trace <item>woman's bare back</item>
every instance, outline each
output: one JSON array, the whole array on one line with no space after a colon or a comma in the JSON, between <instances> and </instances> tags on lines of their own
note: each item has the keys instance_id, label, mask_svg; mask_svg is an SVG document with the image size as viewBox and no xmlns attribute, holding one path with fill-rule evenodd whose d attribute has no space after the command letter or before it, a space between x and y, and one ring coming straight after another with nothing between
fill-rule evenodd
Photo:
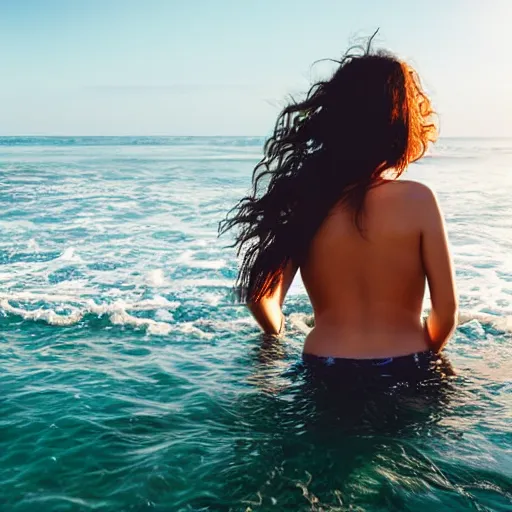
<instances>
[{"instance_id":1,"label":"woman's bare back","mask_svg":"<svg viewBox=\"0 0 512 512\"><path fill-rule=\"evenodd\" d=\"M434 196L426 186L415 182L383 180L380 185L370 188L366 197L363 224L363 237L353 222L353 212L338 206L324 222L312 242L307 262L300 270L314 310L315 326L306 339L304 351L315 355L351 358L375 358L402 355L427 350L428 346L421 319L426 276L428 277L433 300L441 307L454 299L453 280L443 221Z\"/></svg>"},{"instance_id":2,"label":"woman's bare back","mask_svg":"<svg viewBox=\"0 0 512 512\"><path fill-rule=\"evenodd\" d=\"M235 244L243 257L236 282L255 319L266 334L280 335L286 324L282 307L288 290L299 265L315 314L315 327L306 340L304 352L314 355L347 358L385 358L413 353L426 349L440 352L456 326L457 304L452 268L443 220L435 196L428 187L418 183L398 180L412 163L418 161L437 138L437 124L431 102L413 68L387 52L372 52L371 39L359 54L353 47L342 58L331 77L313 84L303 101L292 100L280 113L273 133L264 146L264 156L254 169L251 193L240 201L221 225L221 232L239 226ZM424 323L420 319L426 278L428 282L432 307ZM363 217L363 236L354 224L354 215ZM366 197L365 205L358 203L362 193Z\"/></svg>"}]
</instances>

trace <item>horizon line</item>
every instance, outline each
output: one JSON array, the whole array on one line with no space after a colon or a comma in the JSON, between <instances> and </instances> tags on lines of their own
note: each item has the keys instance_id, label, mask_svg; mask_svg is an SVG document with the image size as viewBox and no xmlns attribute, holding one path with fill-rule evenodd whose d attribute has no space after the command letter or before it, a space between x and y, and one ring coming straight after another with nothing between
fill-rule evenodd
<instances>
[{"instance_id":1,"label":"horizon line","mask_svg":"<svg viewBox=\"0 0 512 512\"><path fill-rule=\"evenodd\" d=\"M4 135L0 133L0 138L60 138L71 137L92 138L94 137L99 138L118 137L157 138L155 137L168 138L176 138L180 137L195 138L210 138L214 137L235 138L266 138L270 135L254 134L225 135L219 134L146 134L142 135L138 134L57 134L26 134ZM512 135L488 136L490 135L440 135L438 140L445 139L512 139Z\"/></svg>"}]
</instances>

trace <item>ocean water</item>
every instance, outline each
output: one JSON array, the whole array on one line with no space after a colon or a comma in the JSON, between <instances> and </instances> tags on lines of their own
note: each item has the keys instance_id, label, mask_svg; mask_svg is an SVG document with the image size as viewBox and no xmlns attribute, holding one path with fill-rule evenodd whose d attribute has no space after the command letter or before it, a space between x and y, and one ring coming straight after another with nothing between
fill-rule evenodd
<instances>
[{"instance_id":1,"label":"ocean water","mask_svg":"<svg viewBox=\"0 0 512 512\"><path fill-rule=\"evenodd\" d=\"M217 239L217 223L249 187L251 170L261 154L261 138L47 138L0 138L0 511L262 511L511 511L512 503L512 140L443 139L427 158L410 168L408 177L432 184L445 212L456 267L461 306L460 324L446 351L458 374L440 389L397 389L387 393L326 395L312 388L297 364L311 311L301 281L295 281L286 303L287 333L278 343L263 338L244 307L234 303L231 292L237 264L229 239Z\"/></svg>"}]
</instances>

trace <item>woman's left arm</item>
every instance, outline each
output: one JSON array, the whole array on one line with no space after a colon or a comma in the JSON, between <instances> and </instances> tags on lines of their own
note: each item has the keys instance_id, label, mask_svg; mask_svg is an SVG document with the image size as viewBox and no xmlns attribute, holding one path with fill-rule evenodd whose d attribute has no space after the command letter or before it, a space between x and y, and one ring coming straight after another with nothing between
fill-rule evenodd
<instances>
[{"instance_id":1,"label":"woman's left arm","mask_svg":"<svg viewBox=\"0 0 512 512\"><path fill-rule=\"evenodd\" d=\"M255 319L266 334L271 334L276 335L281 334L284 327L284 316L282 312L282 305L289 288L290 287L297 272L298 268L293 262L289 262L282 272L279 278L279 282L275 290L272 294L266 296L256 302L249 302L248 307Z\"/></svg>"}]
</instances>

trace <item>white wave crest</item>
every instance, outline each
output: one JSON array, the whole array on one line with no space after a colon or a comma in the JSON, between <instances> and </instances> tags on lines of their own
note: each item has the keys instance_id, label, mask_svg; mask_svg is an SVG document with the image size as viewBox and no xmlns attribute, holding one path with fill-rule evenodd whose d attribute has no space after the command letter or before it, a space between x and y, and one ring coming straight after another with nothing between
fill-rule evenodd
<instances>
[{"instance_id":1,"label":"white wave crest","mask_svg":"<svg viewBox=\"0 0 512 512\"><path fill-rule=\"evenodd\" d=\"M34 238L31 238L27 243L27 249L33 252L40 252L40 248L37 242Z\"/></svg>"},{"instance_id":2,"label":"white wave crest","mask_svg":"<svg viewBox=\"0 0 512 512\"><path fill-rule=\"evenodd\" d=\"M172 329L171 325L165 322L156 321L152 319L140 318L130 315L125 310L120 310L110 314L110 321L115 325L125 325L137 328L145 328L149 334L165 335L170 333Z\"/></svg>"},{"instance_id":3,"label":"white wave crest","mask_svg":"<svg viewBox=\"0 0 512 512\"><path fill-rule=\"evenodd\" d=\"M312 324L313 319L312 315L301 313L293 313L289 315L288 319L290 326L302 332L307 335L313 328L307 324Z\"/></svg>"},{"instance_id":4,"label":"white wave crest","mask_svg":"<svg viewBox=\"0 0 512 512\"><path fill-rule=\"evenodd\" d=\"M167 335L174 327L167 322L144 318L138 318L127 311L151 311L156 309L162 311L165 306L174 309L180 304L171 302L162 297L155 297L154 299L141 301L137 303L127 303L123 301L118 301L108 304L98 304L91 300L85 301L79 306L66 305L67 313L57 313L53 308L42 307L32 310L11 305L8 299L0 296L0 312L17 316L27 321L43 321L50 325L57 326L69 326L78 324L87 314L92 314L102 318L105 314L113 325L123 325L145 329L148 334ZM63 296L53 296L48 302L60 303ZM26 299L26 295L18 294L10 300L18 300L22 297ZM32 295L32 300L36 298Z\"/></svg>"},{"instance_id":5,"label":"white wave crest","mask_svg":"<svg viewBox=\"0 0 512 512\"><path fill-rule=\"evenodd\" d=\"M26 310L12 306L7 300L3 299L0 302L0 307L5 313L9 313L13 315L19 316L25 320L44 321L50 325L63 326L73 325L79 322L84 316L83 312L76 310L66 315L57 314L53 309L48 309L40 308L36 310Z\"/></svg>"},{"instance_id":6,"label":"white wave crest","mask_svg":"<svg viewBox=\"0 0 512 512\"><path fill-rule=\"evenodd\" d=\"M146 278L146 283L151 286L156 287L163 286L167 283L166 282L163 270L161 269L155 269L148 272L147 271Z\"/></svg>"},{"instance_id":7,"label":"white wave crest","mask_svg":"<svg viewBox=\"0 0 512 512\"><path fill-rule=\"evenodd\" d=\"M475 312L459 312L458 325L463 325L475 321L482 325L490 325L501 331L512 332L512 315L495 316L495 315L479 313Z\"/></svg>"},{"instance_id":8,"label":"white wave crest","mask_svg":"<svg viewBox=\"0 0 512 512\"><path fill-rule=\"evenodd\" d=\"M75 252L75 248L73 247L69 247L64 250L64 251L57 259L60 261L67 261L72 262L79 263L83 262L82 258Z\"/></svg>"}]
</instances>

